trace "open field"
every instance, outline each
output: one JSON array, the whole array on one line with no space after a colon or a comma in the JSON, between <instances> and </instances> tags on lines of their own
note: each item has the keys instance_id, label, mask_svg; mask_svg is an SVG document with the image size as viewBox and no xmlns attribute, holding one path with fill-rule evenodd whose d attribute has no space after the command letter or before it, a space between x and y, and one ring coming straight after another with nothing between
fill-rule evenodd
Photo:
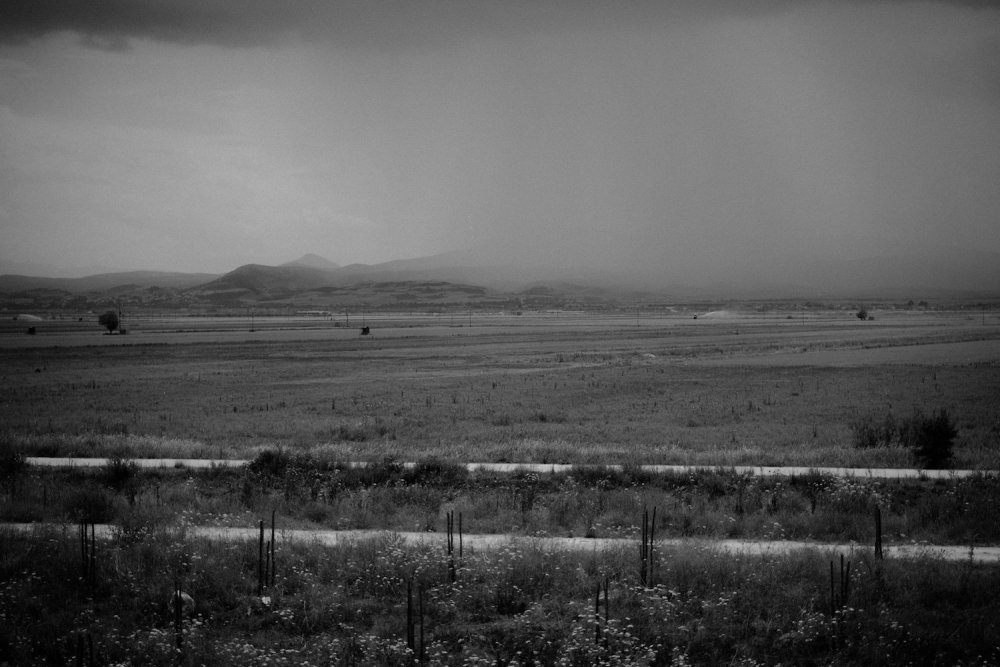
<instances>
[{"instance_id":1,"label":"open field","mask_svg":"<svg viewBox=\"0 0 1000 667\"><path fill-rule=\"evenodd\" d=\"M953 467L999 469L996 396L1000 395L1000 326L959 313L885 316L876 322L861 322L842 312L792 320L757 314L712 319L603 317L596 315L475 316L472 326L443 326L428 318L390 319L363 338L356 330L288 319L256 332L233 330L231 321L188 323L192 330L174 330L177 321L144 324L133 336L105 336L96 331L46 335L0 335L0 422L6 437L31 455L107 455L248 458L267 446L323 451L342 460L418 459L433 456L462 461L912 467L909 453L892 449L862 450L850 445L850 425L860 414L908 416L912 411L946 409L960 426Z\"/></svg>"},{"instance_id":2,"label":"open field","mask_svg":"<svg viewBox=\"0 0 1000 667\"><path fill-rule=\"evenodd\" d=\"M39 522L32 531L1 529L0 656L14 663L86 661L91 643L101 664L466 664L1000 664L999 569L979 559L1000 545L1000 485L995 474L890 479L842 478L811 472L778 478L723 471L648 470L643 464L909 468L918 464L911 447L893 441L859 448L857 423L900 426L912 414L945 411L956 428L951 468L1000 470L1000 327L995 319L958 313L882 313L874 323L830 311L791 319L783 313L648 316L577 314L398 316L371 320L372 336L326 321L273 317L247 331L242 320L145 320L124 336L107 336L73 322L30 336L12 328L0 333L1 522ZM247 467L139 469L130 458L251 458ZM61 469L25 465L25 456L112 457L102 466ZM175 620L168 603L175 580L198 601L196 611ZM969 557L952 563L928 550L913 560L894 557L925 543L969 552ZM456 512L469 538L464 556L446 552L447 533ZM273 517L286 536L264 549L253 536L258 522ZM466 468L465 462L547 464L549 473ZM76 522L109 524L92 544L78 536ZM775 546L756 553L718 548L742 539ZM638 554L651 508L657 508L647 551ZM339 532L326 544L304 537L318 530L387 532ZM875 534L885 539L886 560L874 554ZM261 584L273 556L277 577ZM833 567L843 555L853 567Z\"/></svg>"}]
</instances>

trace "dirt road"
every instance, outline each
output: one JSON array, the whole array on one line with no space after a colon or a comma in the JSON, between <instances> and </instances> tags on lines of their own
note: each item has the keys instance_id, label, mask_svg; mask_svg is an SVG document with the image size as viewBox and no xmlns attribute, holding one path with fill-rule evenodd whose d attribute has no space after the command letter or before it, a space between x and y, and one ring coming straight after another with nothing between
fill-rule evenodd
<instances>
[{"instance_id":1,"label":"dirt road","mask_svg":"<svg viewBox=\"0 0 1000 667\"><path fill-rule=\"evenodd\" d=\"M690 548L745 555L781 555L805 549L849 554L856 551L869 551L871 547L857 543L839 544L802 541L762 540L659 539L655 541L659 548ZM542 550L561 551L579 551L633 549L637 548L638 540L623 538L539 537L504 534L468 534L462 536L463 549L488 551L511 543L533 546ZM444 534L433 532L404 532L373 530L283 530L279 531L280 543L311 543L330 546L380 538L390 534L397 535L410 544L439 544L443 550L446 539ZM917 544L884 545L883 551L886 558L926 558L1000 565L1000 546L972 546ZM185 527L185 536L230 541L249 541L258 539L260 529L252 527ZM55 530L64 532L68 536L75 536L78 529L75 524L0 524L0 529L24 533ZM95 535L107 540L113 536L116 525L102 524L95 526Z\"/></svg>"},{"instance_id":2,"label":"dirt road","mask_svg":"<svg viewBox=\"0 0 1000 667\"><path fill-rule=\"evenodd\" d=\"M711 466L665 465L651 464L630 467L644 472L682 474L704 471L731 472L740 475L775 477L787 477L817 474L841 477L854 477L878 479L950 479L982 475L995 476L1000 472L992 470L936 470L889 468L796 467L762 466ZM566 474L574 469L595 467L621 471L622 465L595 466L564 464L512 463L493 463L471 462L464 464L469 472L478 471L503 473L528 472L543 474ZM217 467L237 467L248 464L249 460L223 459L130 458L138 467L153 468L199 469ZM104 458L68 458L26 457L27 464L45 467L98 467L107 465L110 459ZM348 462L347 466L360 467L367 465L363 462ZM416 462L402 462L402 467L413 468Z\"/></svg>"}]
</instances>

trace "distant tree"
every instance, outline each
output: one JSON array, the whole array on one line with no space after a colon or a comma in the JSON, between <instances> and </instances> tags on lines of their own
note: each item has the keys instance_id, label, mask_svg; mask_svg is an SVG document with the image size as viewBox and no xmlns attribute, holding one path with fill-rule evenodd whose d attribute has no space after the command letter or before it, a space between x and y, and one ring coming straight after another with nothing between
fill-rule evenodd
<instances>
[{"instance_id":1,"label":"distant tree","mask_svg":"<svg viewBox=\"0 0 1000 667\"><path fill-rule=\"evenodd\" d=\"M119 327L119 318L117 312L113 310L109 310L100 315L98 321L100 325L108 329L109 334Z\"/></svg>"},{"instance_id":2,"label":"distant tree","mask_svg":"<svg viewBox=\"0 0 1000 667\"><path fill-rule=\"evenodd\" d=\"M863 306L856 314L857 318L861 320L865 320L869 319L868 311Z\"/></svg>"}]
</instances>

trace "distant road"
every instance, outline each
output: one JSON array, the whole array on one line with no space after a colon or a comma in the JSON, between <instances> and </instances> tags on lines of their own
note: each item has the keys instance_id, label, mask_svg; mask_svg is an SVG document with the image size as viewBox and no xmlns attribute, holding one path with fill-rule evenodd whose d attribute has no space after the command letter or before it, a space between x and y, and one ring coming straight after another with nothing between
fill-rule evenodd
<instances>
[{"instance_id":1,"label":"distant road","mask_svg":"<svg viewBox=\"0 0 1000 667\"><path fill-rule=\"evenodd\" d=\"M684 474L703 471L730 472L741 475L773 477L786 477L818 474L841 477L853 477L879 479L945 479L962 478L979 475L996 476L1000 471L992 470L931 470L896 468L791 467L769 466L728 466L664 465L656 464L632 466L610 465L604 466L592 465L522 463L482 463L473 462L464 464L468 471L481 471L505 473L528 472L543 474L569 473L574 469L588 468L617 470L630 469L653 473L669 473ZM249 464L250 460L226 459L128 458L142 468L185 468L202 469L216 467L237 467ZM107 458L35 457L26 457L26 462L31 465L55 467L100 467L108 464L112 460ZM363 462L348 462L349 467L363 467L370 464ZM406 468L413 468L418 464L412 461L399 464Z\"/></svg>"},{"instance_id":2,"label":"distant road","mask_svg":"<svg viewBox=\"0 0 1000 667\"><path fill-rule=\"evenodd\" d=\"M867 551L872 548L858 543L843 544L778 540L688 539L655 539L658 547L703 549L735 554L758 555L782 555L806 549L828 552L844 552ZM591 551L635 548L639 541L627 538L541 537L504 534L462 534L462 548L487 551L513 543L555 551ZM295 530L281 529L281 543L298 542L333 546L397 535L409 544L444 545L446 535L433 532L403 532L380 530ZM920 544L883 545L884 556L888 558L935 558L948 561L968 561L986 564L1000 564L1000 547ZM259 527L224 527L186 526L183 531L185 536L230 541L247 541L259 539ZM61 530L69 536L76 536L77 526L66 524L21 524L0 524L0 528L25 533L41 530ZM112 537L116 527L108 524L95 525L95 534L104 539Z\"/></svg>"}]
</instances>

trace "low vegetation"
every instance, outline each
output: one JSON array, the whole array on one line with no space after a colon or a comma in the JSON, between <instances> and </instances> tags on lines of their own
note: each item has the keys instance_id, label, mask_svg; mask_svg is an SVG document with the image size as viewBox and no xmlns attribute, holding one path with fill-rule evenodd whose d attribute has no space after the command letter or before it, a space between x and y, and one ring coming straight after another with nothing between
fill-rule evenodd
<instances>
[{"instance_id":1,"label":"low vegetation","mask_svg":"<svg viewBox=\"0 0 1000 667\"><path fill-rule=\"evenodd\" d=\"M915 463L923 468L930 469L948 468L952 460L955 439L958 434L958 429L946 410L942 409L927 417L918 409L908 418L898 419L890 412L880 419L867 415L856 420L852 425L852 430L855 446L860 448L893 447L902 447L912 451Z\"/></svg>"},{"instance_id":2,"label":"low vegetation","mask_svg":"<svg viewBox=\"0 0 1000 667\"><path fill-rule=\"evenodd\" d=\"M638 519L644 507L659 507L655 534L665 538L787 539L872 544L874 537L873 511L879 510L886 543L988 544L1000 542L1000 524L993 520L1000 503L1000 479L995 475L929 480L882 480L809 474L786 478L766 478L727 472L700 471L687 474L654 474L634 468L615 469L580 467L563 474L468 472L465 467L437 459L426 459L411 467L390 459L359 467L283 450L266 450L244 468L213 469L202 472L182 469L137 469L127 459L116 459L103 468L58 470L16 467L0 481L5 501L0 507L0 520L11 522L111 522L154 527L178 524L253 526L256 517L276 511L285 527L327 529L441 530L447 511L463 513L466 532L558 536L638 537Z\"/></svg>"},{"instance_id":3,"label":"low vegetation","mask_svg":"<svg viewBox=\"0 0 1000 667\"><path fill-rule=\"evenodd\" d=\"M440 547L410 545L391 533L337 547L280 541L274 554L277 576L258 593L258 543L186 538L182 531L116 532L110 541L98 540L94 554L82 552L79 531L40 530L28 535L1 530L0 654L14 664L244 665L248 664L453 665L580 665L945 664L988 665L999 661L1000 569L963 563L878 560L866 549L845 555L809 549L781 558L726 555L704 547L657 548L644 584L637 553L630 549L582 553L549 549L544 543L510 544L488 552L446 553L444 535ZM170 600L177 587L189 595L194 606L175 610Z\"/></svg>"}]
</instances>

